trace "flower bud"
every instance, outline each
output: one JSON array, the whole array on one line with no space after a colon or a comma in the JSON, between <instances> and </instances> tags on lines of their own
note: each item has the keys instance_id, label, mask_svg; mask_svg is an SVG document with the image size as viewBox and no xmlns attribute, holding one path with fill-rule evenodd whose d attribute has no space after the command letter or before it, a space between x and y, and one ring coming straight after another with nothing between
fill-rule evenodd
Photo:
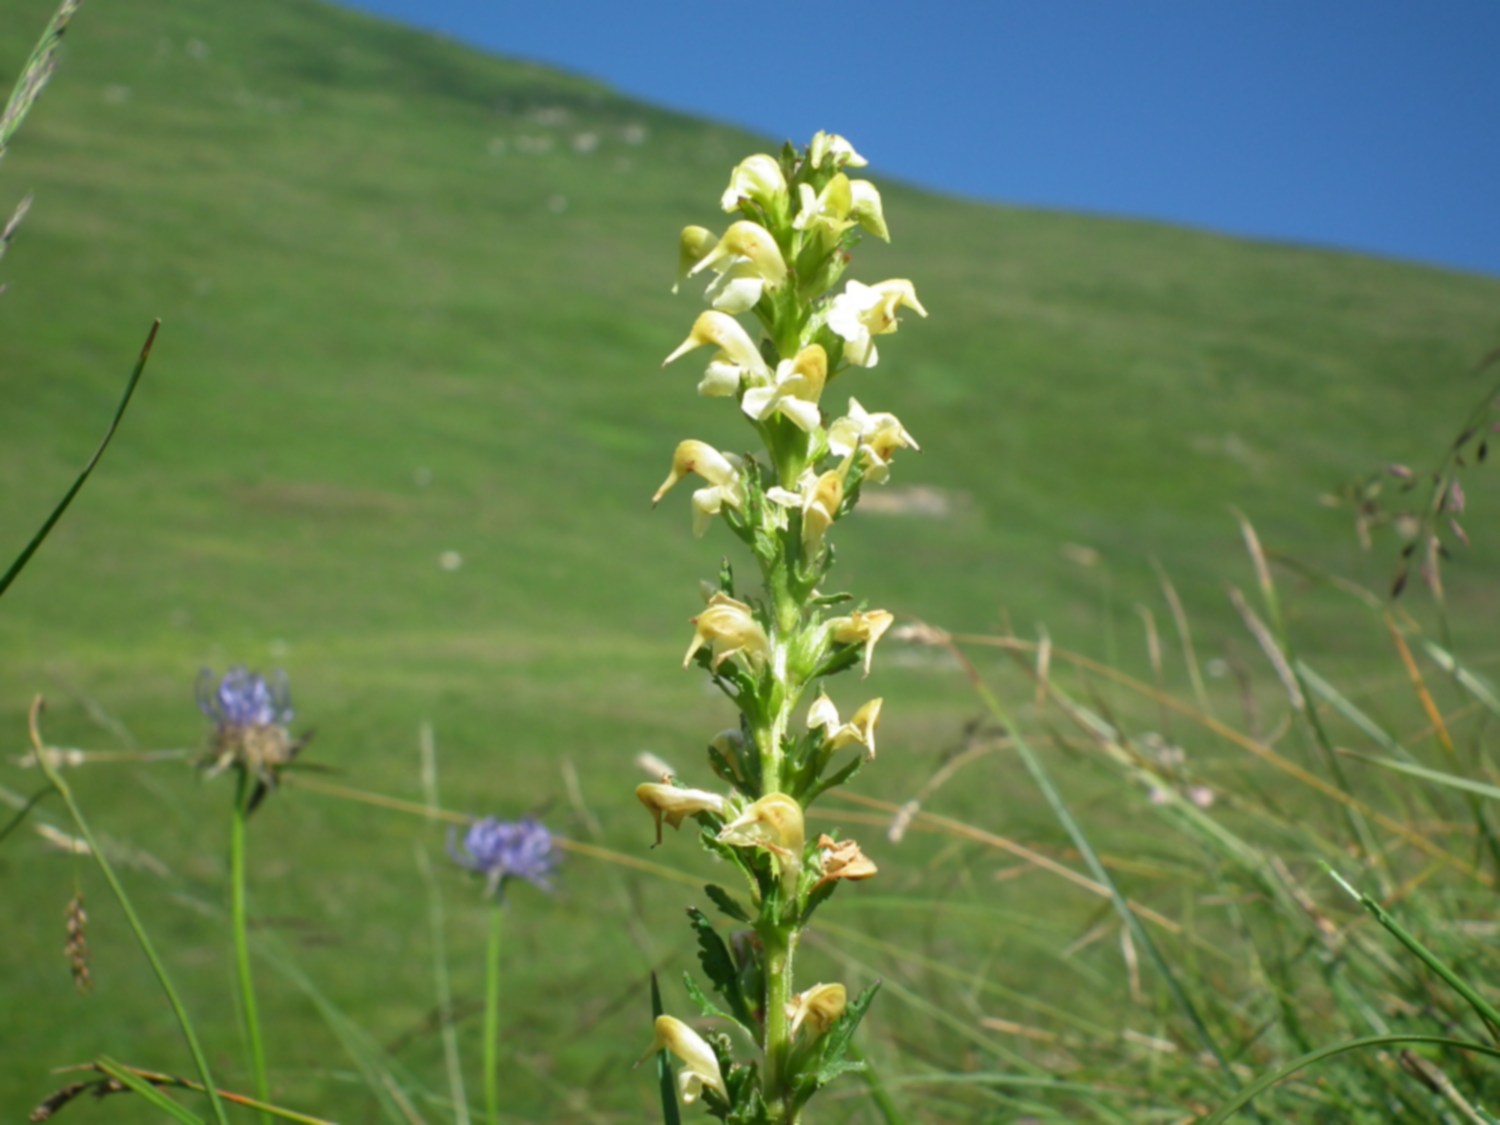
<instances>
[{"instance_id":1,"label":"flower bud","mask_svg":"<svg viewBox=\"0 0 1500 1125\"><path fill-rule=\"evenodd\" d=\"M795 996L786 1006L786 1013L790 1023L790 1034L794 1036L805 1022L814 1037L821 1037L843 1013L847 1004L847 994L845 986L840 983L820 983Z\"/></svg>"},{"instance_id":2,"label":"flower bud","mask_svg":"<svg viewBox=\"0 0 1500 1125\"><path fill-rule=\"evenodd\" d=\"M787 198L787 185L779 163L775 158L765 154L756 154L745 159L732 171L730 183L720 200L724 212L734 212L745 200L753 201L769 211L777 211Z\"/></svg>"}]
</instances>

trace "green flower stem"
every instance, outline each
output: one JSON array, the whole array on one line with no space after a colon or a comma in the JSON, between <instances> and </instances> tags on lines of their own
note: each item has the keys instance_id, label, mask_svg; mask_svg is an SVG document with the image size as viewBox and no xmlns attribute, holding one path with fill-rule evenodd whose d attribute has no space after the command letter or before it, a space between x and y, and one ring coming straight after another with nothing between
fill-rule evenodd
<instances>
[{"instance_id":1,"label":"green flower stem","mask_svg":"<svg viewBox=\"0 0 1500 1125\"><path fill-rule=\"evenodd\" d=\"M499 1014L501 937L504 903L497 890L497 897L492 906L486 956L486 979L483 1056L484 1086L487 1114L492 1125L500 1125L500 1107L498 1077L499 1063Z\"/></svg>"},{"instance_id":2,"label":"green flower stem","mask_svg":"<svg viewBox=\"0 0 1500 1125\"><path fill-rule=\"evenodd\" d=\"M790 1076L787 1071L791 1045L787 1008L793 997L793 956L797 937L794 926L771 918L760 933L764 948L766 982L765 1003L765 1053L764 1096L774 1118L787 1113L786 1125L794 1125L796 1117L789 1087Z\"/></svg>"},{"instance_id":3,"label":"green flower stem","mask_svg":"<svg viewBox=\"0 0 1500 1125\"><path fill-rule=\"evenodd\" d=\"M246 880L246 828L254 783L249 769L240 768L237 775L238 779L230 834L231 926L241 1013L256 1093L260 1101L269 1102L269 1087L265 1054L253 981L248 936ZM270 1116L262 1110L261 1121L269 1125Z\"/></svg>"}]
</instances>

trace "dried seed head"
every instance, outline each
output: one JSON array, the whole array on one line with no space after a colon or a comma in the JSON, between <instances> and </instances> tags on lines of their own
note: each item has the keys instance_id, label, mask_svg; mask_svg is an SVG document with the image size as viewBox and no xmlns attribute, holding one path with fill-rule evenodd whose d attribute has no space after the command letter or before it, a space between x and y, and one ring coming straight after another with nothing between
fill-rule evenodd
<instances>
[{"instance_id":1,"label":"dried seed head","mask_svg":"<svg viewBox=\"0 0 1500 1125\"><path fill-rule=\"evenodd\" d=\"M82 891L77 891L69 902L66 911L66 927L67 939L64 951L68 959L75 987L80 994L87 994L92 988L89 951L86 936L87 915L83 905Z\"/></svg>"}]
</instances>

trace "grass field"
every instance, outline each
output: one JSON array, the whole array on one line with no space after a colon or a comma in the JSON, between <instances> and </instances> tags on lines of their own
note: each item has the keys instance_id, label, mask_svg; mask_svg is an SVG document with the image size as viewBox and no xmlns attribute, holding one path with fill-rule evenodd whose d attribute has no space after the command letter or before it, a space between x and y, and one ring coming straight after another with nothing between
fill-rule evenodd
<instances>
[{"instance_id":1,"label":"grass field","mask_svg":"<svg viewBox=\"0 0 1500 1125\"><path fill-rule=\"evenodd\" d=\"M680 226L722 223L714 205L737 159L777 142L628 101L589 81L474 52L309 0L121 0L82 9L58 72L0 170L0 213L31 191L36 200L0 272L0 558L19 551L95 445L153 317L165 323L136 400L100 471L0 608L0 746L20 754L31 694L46 694L50 740L100 750L198 747L205 733L191 693L200 666L285 667L326 782L418 801L418 730L432 725L447 808L475 814L541 810L562 833L685 873L709 870L687 835L648 855L651 826L629 795L642 749L688 767L727 712L680 663L697 593L729 539L693 540L684 497L648 508L677 440L740 441L723 411L691 394L691 371L659 367L700 305L670 291ZM855 276L913 278L931 318L907 324L851 394L898 414L924 447L840 537L840 576L875 605L958 632L1036 634L1143 674L1149 668L1137 605L1168 621L1152 560L1173 577L1205 657L1258 661L1223 588L1255 585L1231 507L1247 513L1272 549L1384 590L1396 544L1361 552L1348 517L1319 498L1386 462L1435 463L1484 387L1472 368L1500 339L1500 280L1137 223L979 205L881 182L895 245L864 247ZM1049 1069L1029 1041L980 1022L982 1013L1116 1036L1113 1012L1133 1003L1117 945L1087 941L1062 975L1053 956L1101 922L1098 897L1065 894L974 840L919 832L878 854L885 880L830 907L827 955L890 981L871 1021L883 1073ZM647 970L674 978L693 960L679 911L695 892L665 876L577 855L553 898L517 893L508 943L507 1088L517 1121L635 1120L652 1109L651 1079L628 1068L647 1046ZM321 994L418 1075L438 1075L427 898L414 849L441 861L442 827L324 794L289 790L252 821L255 915ZM90 872L25 830L0 847L7 913L0 1105L13 1117L57 1083L46 1068L109 1053L144 1066L185 1069L174 1030L117 915ZM134 860L130 883L229 1079L241 1062L224 940L223 857L230 791L178 765L90 766L74 782L98 829ZM951 660L893 646L871 684L887 701L881 756L858 792L899 805L958 748L981 708ZM268 967L261 972L279 1096L351 1122L372 1116L370 1097L311 999ZM1393 677L1382 630L1337 593L1287 582L1289 623L1316 661L1379 699ZM998 753L934 796L928 808L1065 857L1068 843L1012 758ZM1499 538L1479 513L1448 572L1455 646L1491 671ZM1160 908L1188 909L1171 880L1179 853L1138 821L1144 796L1080 774L1069 793L1149 870L1135 873ZM459 996L477 989L484 913L457 871L440 871ZM89 892L97 991L75 999L62 956L62 911L77 878ZM16 0L0 26L0 76L16 74L53 4ZM969 1105L895 1087L917 1119L965 1120ZM1494 482L1480 471L1467 486L1475 513L1495 511ZM3 792L29 794L39 781L6 757ZM118 1098L94 1119L152 1120ZM1008 672L999 680L1024 714L1030 689ZM970 1011L934 1005L959 993Z\"/></svg>"}]
</instances>

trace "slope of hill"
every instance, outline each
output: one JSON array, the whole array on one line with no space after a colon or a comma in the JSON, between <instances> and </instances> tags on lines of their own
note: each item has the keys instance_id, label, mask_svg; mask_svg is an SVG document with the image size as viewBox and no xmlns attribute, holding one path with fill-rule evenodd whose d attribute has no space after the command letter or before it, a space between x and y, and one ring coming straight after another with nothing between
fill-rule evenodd
<instances>
[{"instance_id":1,"label":"slope of hill","mask_svg":"<svg viewBox=\"0 0 1500 1125\"><path fill-rule=\"evenodd\" d=\"M474 52L309 0L122 0L82 9L61 69L0 172L0 209L30 190L36 202L0 272L0 556L19 549L93 445L152 317L165 323L135 406L102 469L0 610L0 721L19 746L31 691L49 694L59 744L180 747L200 737L190 684L201 664L286 665L325 760L372 788L412 790L418 723L435 723L457 807L514 811L561 798L560 760L574 761L618 842L645 839L625 802L631 752L648 747L684 759L723 712L677 673L698 576L712 572L724 540L693 541L682 498L647 509L677 439L742 440L721 405L693 397L694 370L658 367L700 308L695 295L670 293L679 227L722 222L714 206L732 163L775 142L626 101L590 81ZM1500 282L1378 260L1245 242L1153 225L983 206L883 184L895 245L866 247L852 275L912 277L930 314L882 345L882 364L847 389L872 409L896 410L924 447L840 542L844 582L876 603L957 629L1044 622L1075 647L1099 649L1137 600L1154 598L1149 558L1161 558L1198 616L1228 624L1219 585L1246 575L1230 504L1252 515L1268 542L1379 583L1390 559L1360 558L1345 517L1320 507L1318 495L1388 459L1422 464L1438 456L1479 389L1469 370L1500 338ZM291 917L360 901L359 919L402 909L410 895L366 870L368 850L393 843L405 863L412 828L337 808L312 827L273 807L275 870L343 863L348 874L312 890L269 887L261 907ZM180 849L217 851L221 825L201 819L228 799L181 780L87 775L79 785L124 834L209 889L215 868ZM870 778L874 790L897 795L931 763L964 689L938 672L885 672L891 745L913 744L912 765ZM25 987L35 1061L73 1062L75 1030L53 994L65 981ZM52 3L17 0L0 27L0 75L16 74ZM30 841L0 854L29 896L63 878L62 865ZM526 938L563 981L591 980L587 950L557 953ZM1494 568L1498 539L1481 521L1460 567ZM329 992L359 1007L354 968L327 963ZM50 939L25 937L6 954L12 965L52 957ZM375 1023L392 1034L421 1015L410 994ZM0 1101L36 1091L9 1065ZM394 979L420 998L425 969L416 964ZM582 890L561 910L586 926L590 901ZM571 1033L573 1013L551 1013L547 1034ZM409 956L408 939L388 937L383 956ZM150 993L121 985L127 1011ZM1354 659L1366 640L1330 641ZM189 941L214 928L187 918Z\"/></svg>"}]
</instances>

